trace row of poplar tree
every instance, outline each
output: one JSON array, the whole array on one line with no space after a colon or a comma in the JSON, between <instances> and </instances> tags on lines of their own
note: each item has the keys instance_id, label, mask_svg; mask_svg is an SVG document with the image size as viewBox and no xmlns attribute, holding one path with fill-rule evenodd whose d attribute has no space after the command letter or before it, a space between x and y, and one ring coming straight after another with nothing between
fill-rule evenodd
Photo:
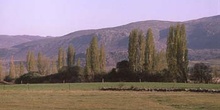
<instances>
[{"instance_id":1,"label":"row of poplar tree","mask_svg":"<svg viewBox=\"0 0 220 110\"><path fill-rule=\"evenodd\" d=\"M83 73L84 73L83 75L89 79L87 80L93 80L95 75L106 72L106 56L105 49L103 44L102 44L99 49L98 39L97 36L94 36L91 41L88 48L86 50L86 58L85 65ZM76 63L75 60L75 56L76 54L74 48L71 46L69 46L67 50L67 58L65 58L65 53L62 48L59 49L58 56L58 70L62 70L63 66L64 68L66 63L67 65L67 69L72 67L76 66L80 67L81 66L81 62L79 58ZM67 64L66 62L67 60Z\"/></svg>"},{"instance_id":2,"label":"row of poplar tree","mask_svg":"<svg viewBox=\"0 0 220 110\"><path fill-rule=\"evenodd\" d=\"M159 71L164 68L164 67L160 65L166 62L166 63L169 73L170 73L173 80L179 82L187 82L187 78L188 60L188 53L186 36L185 25L183 24L178 24L175 26L170 26L169 33L167 40L166 59L166 61L162 60L164 59L160 57L158 57L158 52L156 51L154 39L152 30L148 29L146 36L146 38L143 32L136 29L132 30L129 37L128 57L129 61L129 67L130 71L135 72L140 72L152 74Z\"/></svg>"},{"instance_id":3,"label":"row of poplar tree","mask_svg":"<svg viewBox=\"0 0 220 110\"><path fill-rule=\"evenodd\" d=\"M168 68L168 72L171 74L171 78L175 81L180 82L187 82L188 60L188 55L186 35L185 24L178 24L175 26L170 26L169 32L167 40L167 47L166 52L162 50L158 51L156 50L154 38L153 34L152 29L148 29L146 36L142 31L135 29L131 31L129 36L128 53L128 60L129 64L128 69L133 73L142 73L153 74L166 68ZM28 51L27 55L26 64L26 69L28 73L33 72L37 72L42 75L47 75L51 73L57 73L61 70L67 68L67 69L76 66L81 66L81 62L79 58L76 62L76 58L75 60L76 53L74 48L71 44L67 49L67 53L63 48L59 48L57 61L55 60L51 60L45 56L40 52L38 54L37 60L35 60L33 51ZM84 76L88 76L88 79L94 79L95 76L101 73L105 73L106 63L106 57L104 45L99 46L98 41L98 37L94 36L91 41L88 48L86 50L86 58L84 70ZM10 64L9 77L15 78L23 74L25 71L23 62L20 62L18 66L14 65L13 56ZM2 70L2 66L0 66L0 73ZM18 68L16 71L16 67Z\"/></svg>"},{"instance_id":4,"label":"row of poplar tree","mask_svg":"<svg viewBox=\"0 0 220 110\"><path fill-rule=\"evenodd\" d=\"M55 60L51 60L40 52L39 51L38 56L35 60L35 56L33 51L28 51L27 54L26 60L26 64L24 65L22 61L16 64L14 62L13 57L11 58L10 65L9 73L8 78L13 79L17 78L22 75L26 72L31 73L35 72L40 74L41 75L47 75L55 73L57 73L66 69L76 66L81 67L81 62L79 58L76 62L76 58L75 60L76 53L74 47L71 45L69 45L66 53L63 47L59 48L57 61ZM86 51L86 63L85 67L84 72L83 72L85 76L90 76L90 80L92 80L96 74L102 73L106 72L105 67L106 69L106 57L104 45L101 45L99 49L98 40L96 36L95 35L92 39L90 44ZM0 66L0 73L3 73L2 72L2 66ZM3 75L1 74L0 74L0 78L3 79ZM1 63L0 61L0 65L2 65ZM25 69L26 66L26 71Z\"/></svg>"}]
</instances>

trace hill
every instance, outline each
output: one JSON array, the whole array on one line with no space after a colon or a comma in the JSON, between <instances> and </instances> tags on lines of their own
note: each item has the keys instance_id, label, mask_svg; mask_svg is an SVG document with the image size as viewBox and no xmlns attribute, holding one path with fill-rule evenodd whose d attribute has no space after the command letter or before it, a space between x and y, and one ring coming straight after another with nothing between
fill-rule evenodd
<instances>
[{"instance_id":1,"label":"hill","mask_svg":"<svg viewBox=\"0 0 220 110\"><path fill-rule=\"evenodd\" d=\"M144 21L136 22L116 27L100 29L88 30L84 30L71 33L63 36L50 38L41 39L24 43L10 47L11 48L0 49L1 57L6 58L4 59L9 59L11 55L15 55L15 59L20 60L24 60L28 50L32 50L35 51L35 54L40 51L48 56L52 57L56 57L59 47L63 47L66 49L71 43L75 47L78 54L77 57L81 57L84 58L84 54L87 47L93 35L97 35L100 44L103 43L108 53L107 56L107 61L108 65L113 66L117 61L121 60L126 59L128 43L128 37L131 30L136 28L142 30L145 34L148 28L152 28L154 35L157 49L166 49L166 41L170 25L174 25L178 23L185 23L186 27L189 51L189 56L191 60L206 59L216 58L220 57L220 15L218 16L208 17L199 19L182 22L161 21L153 20Z\"/></svg>"},{"instance_id":2,"label":"hill","mask_svg":"<svg viewBox=\"0 0 220 110\"><path fill-rule=\"evenodd\" d=\"M41 39L44 39L44 37L38 36L21 35L15 35L11 36L7 35L0 35L0 48L7 48L17 45L27 42L33 41Z\"/></svg>"}]
</instances>

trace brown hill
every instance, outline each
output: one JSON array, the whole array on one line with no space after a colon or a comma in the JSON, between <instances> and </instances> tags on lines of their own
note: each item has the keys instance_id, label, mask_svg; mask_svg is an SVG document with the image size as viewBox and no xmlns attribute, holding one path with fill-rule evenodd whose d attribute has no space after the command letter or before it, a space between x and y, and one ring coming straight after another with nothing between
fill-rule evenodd
<instances>
[{"instance_id":1,"label":"brown hill","mask_svg":"<svg viewBox=\"0 0 220 110\"><path fill-rule=\"evenodd\" d=\"M183 22L179 22L159 21L155 20L136 22L121 26L111 28L107 28L94 30L86 30L74 32L60 37L52 38L47 38L28 42L17 45L7 49L0 49L0 56L4 58L9 59L11 55L14 55L15 59L20 60L24 60L26 56L26 52L29 50L35 51L35 54L40 51L48 56L52 57L56 57L58 52L58 48L61 47L67 48L67 46L71 44L75 47L79 57L83 57L86 49L93 35L97 35L100 45L102 42L105 46L108 53L107 57L109 65L114 65L117 61L121 60L126 59L128 43L128 36L131 30L136 28L142 30L145 34L148 28L152 28L154 35L157 49L161 49L166 48L166 42L168 31L170 25L174 25L178 23L183 23L186 25L187 33L188 45L190 52L190 59L208 59L213 58L220 57L220 16L209 17L200 19Z\"/></svg>"}]
</instances>

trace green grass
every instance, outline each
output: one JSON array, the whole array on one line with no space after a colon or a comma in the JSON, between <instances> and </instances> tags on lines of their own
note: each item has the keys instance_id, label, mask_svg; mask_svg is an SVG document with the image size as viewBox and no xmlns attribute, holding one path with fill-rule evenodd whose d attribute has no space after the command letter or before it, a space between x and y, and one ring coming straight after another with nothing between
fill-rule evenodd
<instances>
[{"instance_id":1,"label":"green grass","mask_svg":"<svg viewBox=\"0 0 220 110\"><path fill-rule=\"evenodd\" d=\"M157 88L201 88L216 89L220 89L220 85L214 84L196 84L174 83L129 83L122 82L118 83L83 83L61 84L38 84L6 85L0 85L0 110L162 110L220 110L220 94L202 93L180 92L145 92L123 91L99 91L98 89L102 87L117 87L121 86L125 87L136 86L134 87Z\"/></svg>"},{"instance_id":2,"label":"green grass","mask_svg":"<svg viewBox=\"0 0 220 110\"><path fill-rule=\"evenodd\" d=\"M131 87L131 86L143 88L194 88L211 89L220 89L220 85L218 84L199 84L181 83L163 83L147 82L137 83L139 82L133 83L135 82L119 82L115 83L73 83L55 84L29 84L11 85L0 85L0 91L3 90L17 90L15 91L24 90L35 90L33 91L42 90L80 90L97 90L103 87L117 87L121 86L126 87Z\"/></svg>"}]
</instances>

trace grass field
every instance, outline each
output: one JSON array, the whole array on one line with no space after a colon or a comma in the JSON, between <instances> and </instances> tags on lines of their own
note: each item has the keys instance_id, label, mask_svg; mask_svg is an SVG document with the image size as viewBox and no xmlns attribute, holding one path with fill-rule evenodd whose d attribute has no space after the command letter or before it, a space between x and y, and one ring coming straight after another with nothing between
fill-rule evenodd
<instances>
[{"instance_id":1,"label":"grass field","mask_svg":"<svg viewBox=\"0 0 220 110\"><path fill-rule=\"evenodd\" d=\"M214 84L199 84L167 83L75 83L71 84L40 84L18 85L0 85L0 110L220 110L220 94L202 93L180 92L144 92L122 91L99 91L98 89L102 87L117 87L121 86L125 87L136 86L134 87L157 88L201 88L216 89L220 89L220 85Z\"/></svg>"}]
</instances>

